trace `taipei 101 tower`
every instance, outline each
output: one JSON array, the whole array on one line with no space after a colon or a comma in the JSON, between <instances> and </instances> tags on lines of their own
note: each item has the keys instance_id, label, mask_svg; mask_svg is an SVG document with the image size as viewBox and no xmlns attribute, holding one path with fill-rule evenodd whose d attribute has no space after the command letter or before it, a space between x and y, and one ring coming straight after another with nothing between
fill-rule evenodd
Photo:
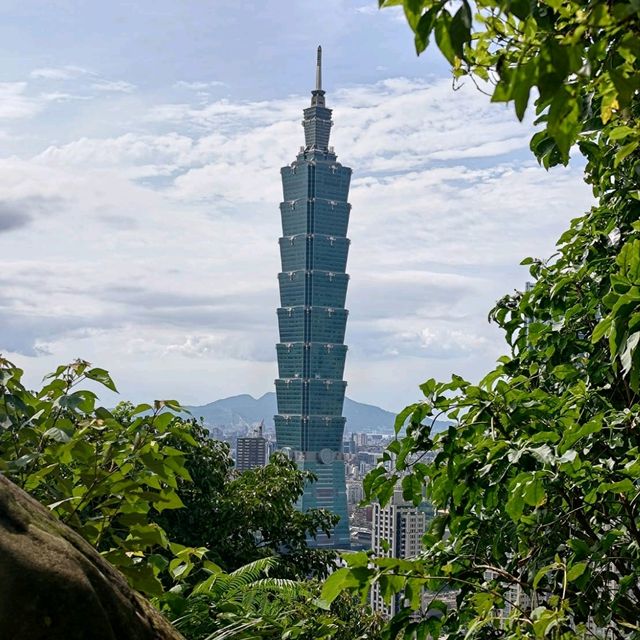
<instances>
[{"instance_id":1,"label":"taipei 101 tower","mask_svg":"<svg viewBox=\"0 0 640 640\"><path fill-rule=\"evenodd\" d=\"M277 310L280 340L277 346L279 376L276 381L277 409L275 423L278 448L287 450L300 469L309 470L317 476L317 482L308 484L298 506L303 511L312 508L325 508L341 517L330 537L320 534L315 544L320 547L349 548L349 534L342 441L345 419L342 414L346 383L343 376L347 348L344 339L348 311L344 307L349 276L345 273L349 244L346 234L351 206L347 201L352 170L337 162L333 147L329 146L332 111L325 106L325 92L322 88L321 46L317 48L316 87L312 92L311 105L303 111L305 143L292 164L281 169L284 199L280 206L283 234L279 241L283 271L278 275L281 307Z\"/></svg>"}]
</instances>

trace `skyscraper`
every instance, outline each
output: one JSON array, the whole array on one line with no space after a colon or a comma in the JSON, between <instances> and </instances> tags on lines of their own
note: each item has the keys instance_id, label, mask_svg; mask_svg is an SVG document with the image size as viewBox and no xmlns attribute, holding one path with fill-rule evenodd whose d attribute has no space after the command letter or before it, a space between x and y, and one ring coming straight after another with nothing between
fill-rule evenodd
<instances>
[{"instance_id":1,"label":"skyscraper","mask_svg":"<svg viewBox=\"0 0 640 640\"><path fill-rule=\"evenodd\" d=\"M319 479L306 487L299 509L325 508L340 516L340 520L330 538L319 536L317 546L349 548L349 535L342 440L345 423L342 413L346 385L343 374L347 348L344 339L347 316L345 301L349 276L345 273L349 243L346 235L351 205L347 201L352 170L338 163L333 148L329 146L332 110L325 107L325 93L322 88L321 47L317 47L316 88L312 91L311 106L303 110L305 143L292 164L281 169L284 199L280 206L283 234L279 241L283 271L278 275L281 307L277 310L280 338L277 348L279 377L276 381L277 407L275 422L278 448L288 448L300 468L312 471Z\"/></svg>"}]
</instances>

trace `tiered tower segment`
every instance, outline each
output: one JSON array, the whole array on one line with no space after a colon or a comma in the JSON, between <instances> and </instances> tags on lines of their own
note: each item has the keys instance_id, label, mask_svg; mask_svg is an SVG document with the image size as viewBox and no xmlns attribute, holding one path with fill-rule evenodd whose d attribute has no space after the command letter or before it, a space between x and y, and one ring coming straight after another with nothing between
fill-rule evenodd
<instances>
[{"instance_id":1,"label":"tiered tower segment","mask_svg":"<svg viewBox=\"0 0 640 640\"><path fill-rule=\"evenodd\" d=\"M338 163L333 148L329 146L332 110L326 108L321 76L321 47L317 48L316 89L312 93L311 106L303 110L305 142L293 164L281 169L284 199L280 206L283 232L280 242L282 272L278 275L281 306L278 310L280 341L277 345L279 377L276 381L277 407L275 422L278 447L288 449L300 468L312 471L318 478L317 482L308 485L299 505L300 509L325 508L340 516L340 521L330 537L318 536L317 546L349 548L349 533L342 440L345 423L342 413L346 385L343 375L347 347L344 343L347 314L345 300L349 276L345 273L349 243L346 236L351 206L347 201L352 170Z\"/></svg>"}]
</instances>

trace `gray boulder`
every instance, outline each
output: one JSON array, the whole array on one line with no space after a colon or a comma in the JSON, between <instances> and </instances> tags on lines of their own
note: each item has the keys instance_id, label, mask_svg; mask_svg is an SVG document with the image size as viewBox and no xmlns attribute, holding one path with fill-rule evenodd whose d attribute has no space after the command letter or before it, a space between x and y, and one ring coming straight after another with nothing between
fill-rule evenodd
<instances>
[{"instance_id":1,"label":"gray boulder","mask_svg":"<svg viewBox=\"0 0 640 640\"><path fill-rule=\"evenodd\" d=\"M48 510L0 474L0 638L10 640L184 640L180 635L147 600L130 588L125 578L81 537L54 517Z\"/></svg>"}]
</instances>

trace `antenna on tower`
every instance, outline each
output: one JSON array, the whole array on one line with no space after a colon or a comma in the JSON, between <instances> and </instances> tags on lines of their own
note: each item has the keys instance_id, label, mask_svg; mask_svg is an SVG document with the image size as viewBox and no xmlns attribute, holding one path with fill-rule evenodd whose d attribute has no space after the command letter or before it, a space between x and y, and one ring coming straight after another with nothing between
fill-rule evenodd
<instances>
[{"instance_id":1,"label":"antenna on tower","mask_svg":"<svg viewBox=\"0 0 640 640\"><path fill-rule=\"evenodd\" d=\"M317 51L317 55L316 78L316 91L322 91L322 47L318 45Z\"/></svg>"},{"instance_id":2,"label":"antenna on tower","mask_svg":"<svg viewBox=\"0 0 640 640\"><path fill-rule=\"evenodd\" d=\"M316 74L316 81L315 88L312 92L311 107L325 107L325 97L324 99L325 92L322 88L322 47L318 45L317 51Z\"/></svg>"}]
</instances>

